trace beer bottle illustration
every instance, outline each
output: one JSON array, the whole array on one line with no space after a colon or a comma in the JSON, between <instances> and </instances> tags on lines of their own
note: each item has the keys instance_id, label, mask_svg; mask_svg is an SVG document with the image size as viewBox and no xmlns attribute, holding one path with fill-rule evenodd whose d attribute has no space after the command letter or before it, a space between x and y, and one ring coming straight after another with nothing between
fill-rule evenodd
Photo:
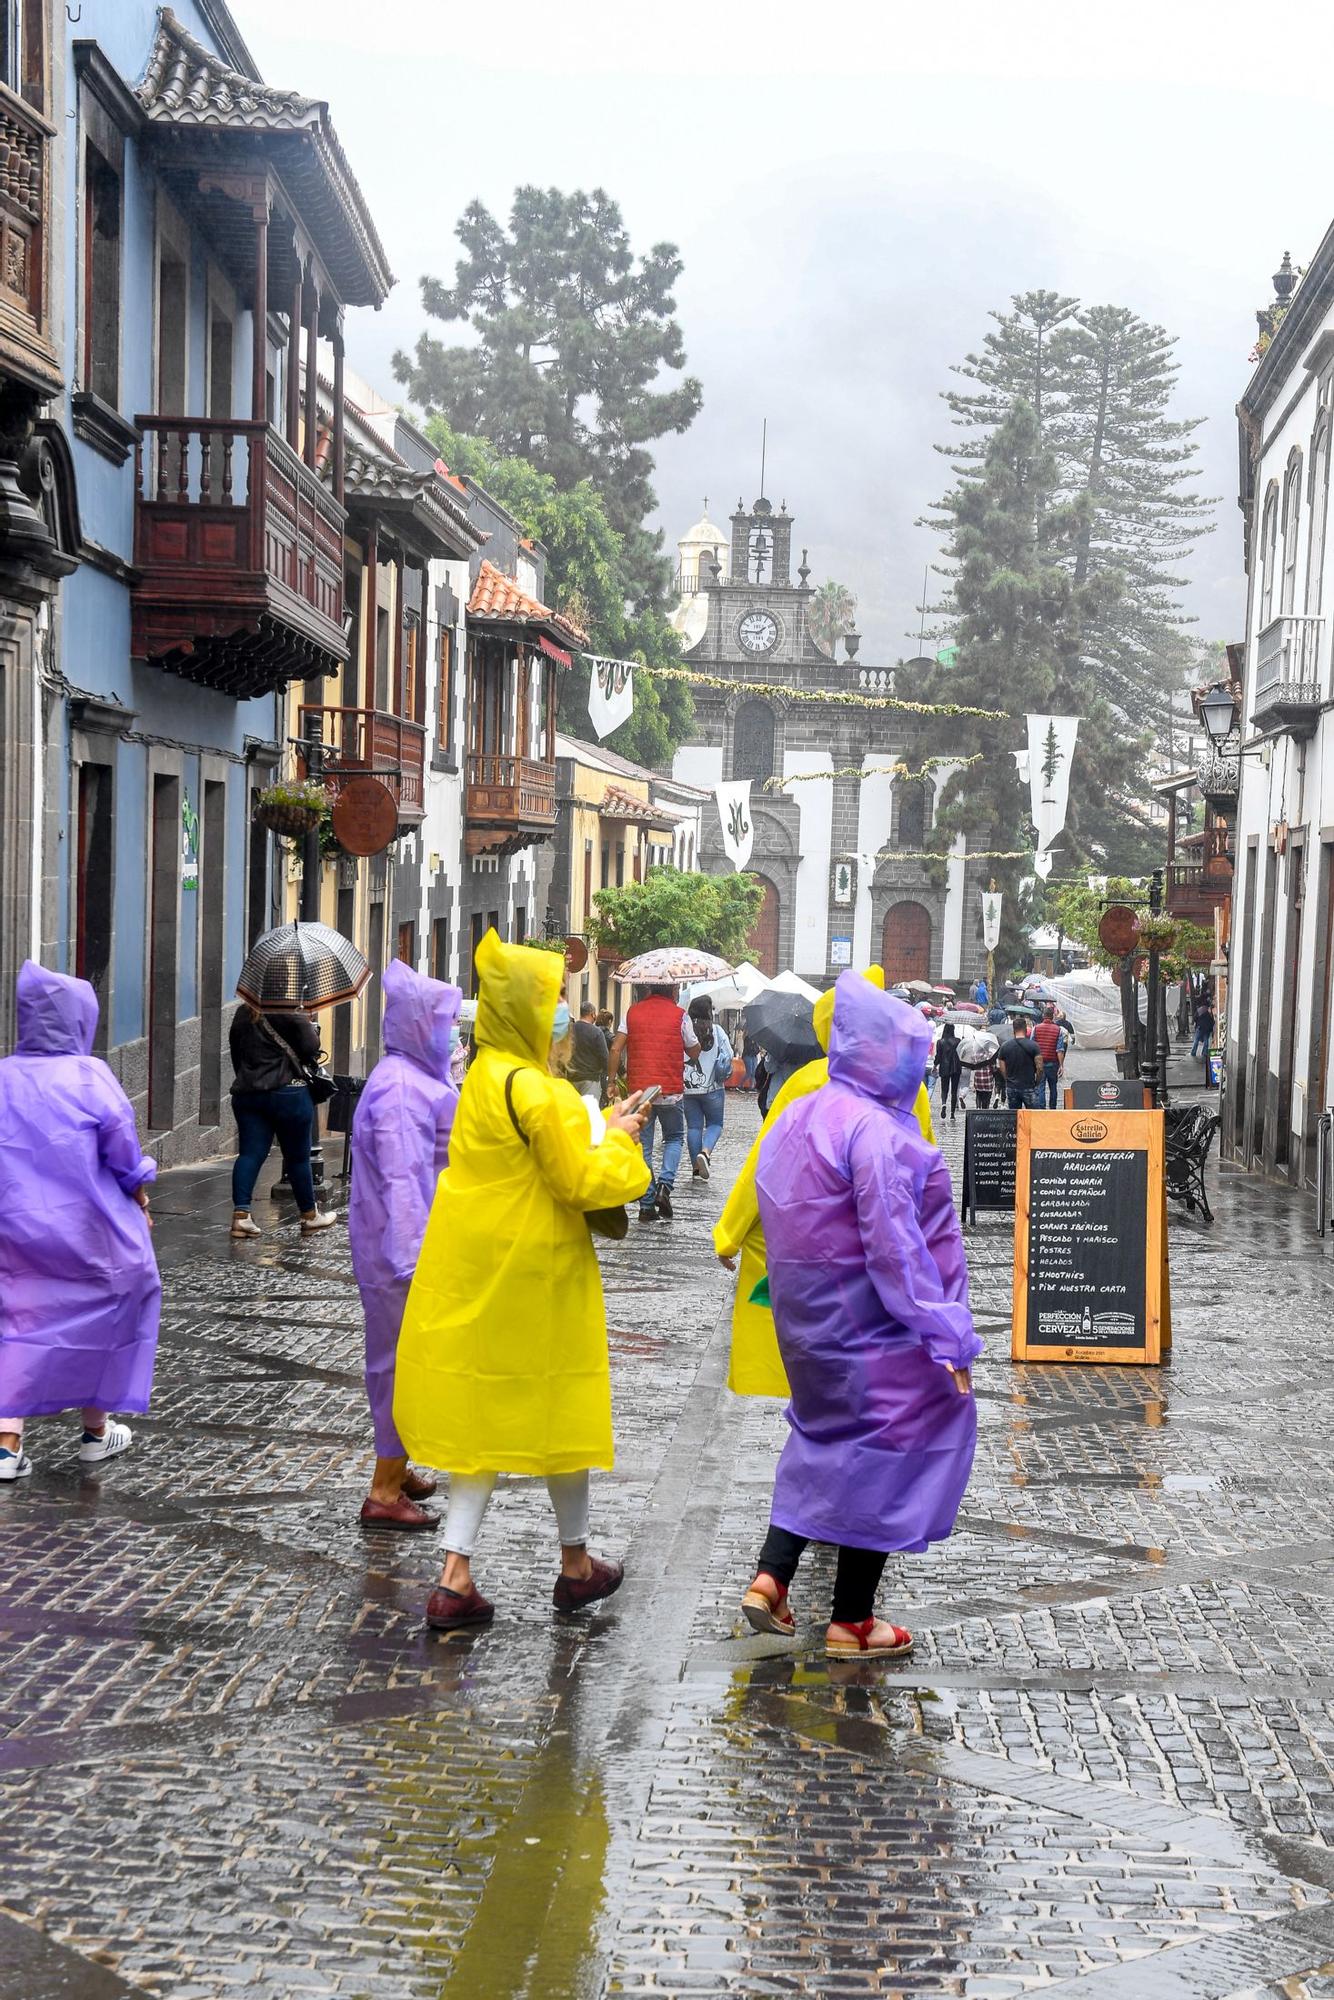
<instances>
[{"instance_id":1,"label":"beer bottle illustration","mask_svg":"<svg viewBox=\"0 0 1334 2000\"><path fill-rule=\"evenodd\" d=\"M1081 1324L1081 1337L1085 1339L1091 1338L1093 1330L1091 1307L1086 1303L1083 1309Z\"/></svg>"}]
</instances>

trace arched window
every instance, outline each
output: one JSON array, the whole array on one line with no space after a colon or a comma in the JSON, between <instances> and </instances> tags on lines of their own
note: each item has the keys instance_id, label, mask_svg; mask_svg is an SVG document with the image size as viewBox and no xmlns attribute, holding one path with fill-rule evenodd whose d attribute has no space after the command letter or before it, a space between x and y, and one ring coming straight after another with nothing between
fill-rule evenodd
<instances>
[{"instance_id":1,"label":"arched window","mask_svg":"<svg viewBox=\"0 0 1334 2000\"><path fill-rule=\"evenodd\" d=\"M884 919L882 942L882 961L887 985L929 978L932 931L930 914L924 906L914 901L901 901L891 906Z\"/></svg>"},{"instance_id":2,"label":"arched window","mask_svg":"<svg viewBox=\"0 0 1334 2000\"><path fill-rule=\"evenodd\" d=\"M1328 502L1330 445L1330 416L1326 409L1319 417L1312 443L1310 485L1311 519L1306 578L1305 609L1312 617L1321 613Z\"/></svg>"},{"instance_id":3,"label":"arched window","mask_svg":"<svg viewBox=\"0 0 1334 2000\"><path fill-rule=\"evenodd\" d=\"M1290 459L1285 481L1283 512L1283 564L1280 607L1281 614L1292 613L1295 603L1298 547L1300 538L1302 465L1300 452L1294 452Z\"/></svg>"},{"instance_id":4,"label":"arched window","mask_svg":"<svg viewBox=\"0 0 1334 2000\"><path fill-rule=\"evenodd\" d=\"M735 718L733 737L733 778L763 782L774 775L775 755L775 724L773 712L768 703L761 700L750 700L740 705Z\"/></svg>"},{"instance_id":5,"label":"arched window","mask_svg":"<svg viewBox=\"0 0 1334 2000\"><path fill-rule=\"evenodd\" d=\"M898 787L898 813L897 846L910 851L921 851L924 845L927 825L927 796L924 780L901 780Z\"/></svg>"},{"instance_id":6,"label":"arched window","mask_svg":"<svg viewBox=\"0 0 1334 2000\"><path fill-rule=\"evenodd\" d=\"M1278 502L1276 484L1271 483L1265 499L1262 517L1260 541L1260 557L1261 569L1259 626L1262 631L1272 620L1277 564Z\"/></svg>"}]
</instances>

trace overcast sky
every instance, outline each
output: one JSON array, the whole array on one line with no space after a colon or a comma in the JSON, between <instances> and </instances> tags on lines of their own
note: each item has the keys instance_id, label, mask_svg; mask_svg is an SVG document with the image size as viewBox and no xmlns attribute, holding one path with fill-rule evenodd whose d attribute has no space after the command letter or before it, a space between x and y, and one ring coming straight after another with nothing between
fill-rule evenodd
<instances>
[{"instance_id":1,"label":"overcast sky","mask_svg":"<svg viewBox=\"0 0 1334 2000\"><path fill-rule=\"evenodd\" d=\"M938 393L1011 293L1039 285L1130 308L1179 336L1178 415L1202 416L1203 490L1220 497L1216 530L1196 554L1187 602L1205 638L1239 637L1244 601L1236 495L1235 404L1247 381L1255 321L1283 249L1305 263L1334 214L1334 38L1326 5L1225 0L950 1L946 6L752 4L673 9L623 0L516 0L496 9L417 0L232 0L237 18L268 80L326 98L400 280L381 314L350 314L348 351L355 366L392 393L391 354L420 332L419 275L453 276L455 219L475 195L502 215L518 182L604 188L620 202L636 249L669 238L685 257L678 302L691 371L703 380L704 410L689 433L658 445L659 516L671 542L698 515L705 493L715 520L758 491L761 420L769 419L769 496L787 501L818 579L832 574L858 593L865 660L911 653L923 569L937 545L917 519L943 489L947 415Z\"/></svg>"}]
</instances>

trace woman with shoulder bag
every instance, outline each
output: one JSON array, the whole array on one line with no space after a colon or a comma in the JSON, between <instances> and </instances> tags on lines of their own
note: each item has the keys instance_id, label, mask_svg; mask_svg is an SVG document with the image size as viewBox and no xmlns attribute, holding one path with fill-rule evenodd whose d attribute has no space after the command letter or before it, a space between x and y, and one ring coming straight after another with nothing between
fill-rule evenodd
<instances>
[{"instance_id":1,"label":"woman with shoulder bag","mask_svg":"<svg viewBox=\"0 0 1334 2000\"><path fill-rule=\"evenodd\" d=\"M307 1073L321 1065L320 1033L307 1013L266 1014L244 1002L232 1018L228 1039L234 1074L231 1096L238 1129L238 1153L233 1168L233 1216L230 1233L233 1238L255 1237L262 1233L250 1213L255 1184L276 1137L287 1177L300 1209L303 1234L330 1228L337 1218L317 1208L310 1159L315 1109Z\"/></svg>"},{"instance_id":2,"label":"woman with shoulder bag","mask_svg":"<svg viewBox=\"0 0 1334 2000\"><path fill-rule=\"evenodd\" d=\"M694 1178L709 1179L712 1153L722 1134L725 1110L725 1090L733 1062L733 1050L724 1029L714 1019L711 1000L699 996L691 1002L688 1011L689 1024L698 1044L699 1054L687 1061L684 1072L684 1105L687 1139Z\"/></svg>"}]
</instances>

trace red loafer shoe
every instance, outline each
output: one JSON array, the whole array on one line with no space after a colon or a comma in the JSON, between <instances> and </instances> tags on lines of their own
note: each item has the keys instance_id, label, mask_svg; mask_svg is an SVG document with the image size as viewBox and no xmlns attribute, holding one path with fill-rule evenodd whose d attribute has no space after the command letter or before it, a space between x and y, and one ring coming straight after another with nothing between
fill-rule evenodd
<instances>
[{"instance_id":1,"label":"red loafer shoe","mask_svg":"<svg viewBox=\"0 0 1334 2000\"><path fill-rule=\"evenodd\" d=\"M429 1627L438 1631L448 1631L480 1626L490 1623L494 1616L495 1605L479 1593L474 1585L464 1594L439 1586L432 1592L426 1607L426 1621Z\"/></svg>"},{"instance_id":2,"label":"red loafer shoe","mask_svg":"<svg viewBox=\"0 0 1334 2000\"><path fill-rule=\"evenodd\" d=\"M435 1495L438 1488L438 1483L435 1477L419 1473L410 1468L404 1473L401 1491L411 1500L419 1502Z\"/></svg>"},{"instance_id":3,"label":"red loafer shoe","mask_svg":"<svg viewBox=\"0 0 1334 2000\"><path fill-rule=\"evenodd\" d=\"M583 1579L558 1576L553 1591L553 1604L558 1610L575 1611L615 1593L623 1582L624 1570L622 1564L592 1558L590 1575Z\"/></svg>"},{"instance_id":4,"label":"red loafer shoe","mask_svg":"<svg viewBox=\"0 0 1334 2000\"><path fill-rule=\"evenodd\" d=\"M439 1525L439 1515L420 1508L404 1494L393 1503L384 1503L368 1497L363 1503L359 1516L362 1526L383 1527L404 1530L417 1530L433 1528Z\"/></svg>"}]
</instances>

